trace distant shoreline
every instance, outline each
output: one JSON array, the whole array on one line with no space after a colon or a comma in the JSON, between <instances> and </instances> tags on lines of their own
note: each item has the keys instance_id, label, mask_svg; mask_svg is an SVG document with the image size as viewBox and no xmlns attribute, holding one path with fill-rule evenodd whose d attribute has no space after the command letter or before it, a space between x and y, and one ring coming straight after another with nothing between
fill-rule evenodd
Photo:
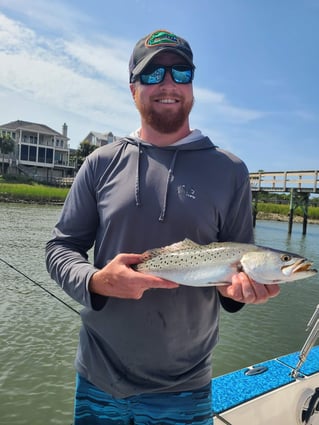
<instances>
[{"instance_id":1,"label":"distant shoreline","mask_svg":"<svg viewBox=\"0 0 319 425\"><path fill-rule=\"evenodd\" d=\"M275 221L288 222L290 218L286 215L276 213L272 213L258 212L257 215L257 220L266 220ZM293 219L294 224L295 223L303 223L303 217L295 215ZM319 224L319 220L315 219L312 219L308 218L307 223L310 224Z\"/></svg>"},{"instance_id":2,"label":"distant shoreline","mask_svg":"<svg viewBox=\"0 0 319 425\"><path fill-rule=\"evenodd\" d=\"M35 200L27 199L29 200L23 199L16 199L3 196L3 194L0 194L0 203L8 203L36 205L41 205L56 206L63 207L64 202L60 200L50 200L46 199L40 200L39 199ZM288 215L268 212L259 211L257 214L257 221L260 220L287 222L289 221ZM303 217L295 215L293 219L293 223L303 223ZM315 219L308 218L307 223L310 224L315 224L319 225L319 220Z\"/></svg>"},{"instance_id":3,"label":"distant shoreline","mask_svg":"<svg viewBox=\"0 0 319 425\"><path fill-rule=\"evenodd\" d=\"M39 200L23 199L19 199L4 197L4 196L0 194L0 203L25 204L23 205L42 205L59 206L63 206L64 202L65 201L57 200Z\"/></svg>"}]
</instances>

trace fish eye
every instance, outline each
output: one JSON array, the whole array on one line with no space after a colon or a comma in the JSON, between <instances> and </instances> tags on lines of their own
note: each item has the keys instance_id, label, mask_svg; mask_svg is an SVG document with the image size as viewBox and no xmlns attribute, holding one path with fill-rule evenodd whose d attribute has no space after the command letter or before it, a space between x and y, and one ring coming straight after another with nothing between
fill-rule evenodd
<instances>
[{"instance_id":1,"label":"fish eye","mask_svg":"<svg viewBox=\"0 0 319 425\"><path fill-rule=\"evenodd\" d=\"M287 262L291 260L292 257L291 256L287 254L283 254L281 257L281 259L283 262Z\"/></svg>"}]
</instances>

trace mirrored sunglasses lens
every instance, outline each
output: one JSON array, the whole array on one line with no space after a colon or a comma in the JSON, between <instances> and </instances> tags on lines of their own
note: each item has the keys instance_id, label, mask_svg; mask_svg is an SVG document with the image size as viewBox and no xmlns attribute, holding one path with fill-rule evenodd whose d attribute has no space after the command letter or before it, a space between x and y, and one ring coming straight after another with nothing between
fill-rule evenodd
<instances>
[{"instance_id":1,"label":"mirrored sunglasses lens","mask_svg":"<svg viewBox=\"0 0 319 425\"><path fill-rule=\"evenodd\" d=\"M145 84L157 84L163 81L165 74L165 68L160 68L162 67L155 69L154 71L148 74L141 74L140 77L142 83Z\"/></svg>"},{"instance_id":2,"label":"mirrored sunglasses lens","mask_svg":"<svg viewBox=\"0 0 319 425\"><path fill-rule=\"evenodd\" d=\"M175 82L181 84L187 84L191 82L192 80L192 69L190 68L172 67L172 75Z\"/></svg>"}]
</instances>

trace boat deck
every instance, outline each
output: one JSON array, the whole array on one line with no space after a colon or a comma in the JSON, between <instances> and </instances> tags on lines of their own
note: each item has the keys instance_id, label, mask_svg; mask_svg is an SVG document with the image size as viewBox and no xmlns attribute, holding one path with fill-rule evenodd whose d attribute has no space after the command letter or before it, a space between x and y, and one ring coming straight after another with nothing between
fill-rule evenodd
<instances>
[{"instance_id":1,"label":"boat deck","mask_svg":"<svg viewBox=\"0 0 319 425\"><path fill-rule=\"evenodd\" d=\"M233 408L281 387L296 381L291 375L291 373L298 363L298 359L299 352L297 352L255 365L250 368L246 368L224 375L217 377L212 380L213 397L212 406L213 412L217 414ZM307 360L300 369L300 373L301 379L319 372L319 346L312 349L308 356ZM264 367L268 369L259 374L246 375L247 370L252 369L258 370L259 367Z\"/></svg>"}]
</instances>

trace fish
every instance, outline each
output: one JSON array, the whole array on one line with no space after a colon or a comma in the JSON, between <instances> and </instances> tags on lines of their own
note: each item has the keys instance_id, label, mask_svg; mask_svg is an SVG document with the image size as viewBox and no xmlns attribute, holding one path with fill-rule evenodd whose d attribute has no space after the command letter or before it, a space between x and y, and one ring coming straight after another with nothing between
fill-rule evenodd
<instances>
[{"instance_id":1,"label":"fish","mask_svg":"<svg viewBox=\"0 0 319 425\"><path fill-rule=\"evenodd\" d=\"M263 284L278 284L308 278L316 274L317 270L312 268L313 262L299 255L263 246L246 243L228 242L215 242L205 245L198 244L188 239L167 246L146 251L142 254L142 262L133 266L134 270L145 274L149 274L170 280L182 285L197 287L224 285L231 284L233 275L240 272L244 272L254 281Z\"/></svg>"}]
</instances>

